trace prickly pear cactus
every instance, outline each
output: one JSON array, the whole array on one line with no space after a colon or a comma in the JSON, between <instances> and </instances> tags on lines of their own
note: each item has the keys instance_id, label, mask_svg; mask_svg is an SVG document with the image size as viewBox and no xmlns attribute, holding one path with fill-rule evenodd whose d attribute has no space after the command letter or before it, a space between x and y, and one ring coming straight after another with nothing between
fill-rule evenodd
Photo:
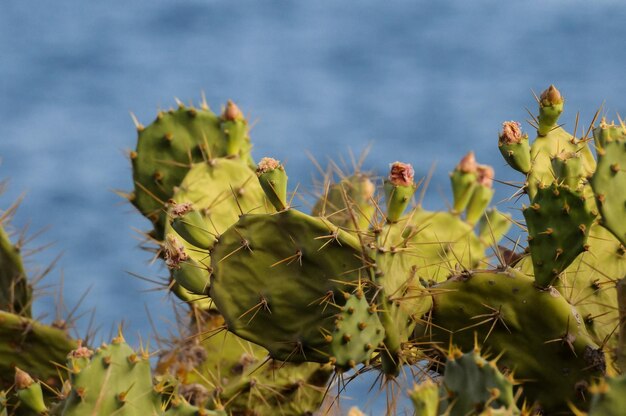
<instances>
[{"instance_id":1,"label":"prickly pear cactus","mask_svg":"<svg viewBox=\"0 0 626 416\"><path fill-rule=\"evenodd\" d=\"M540 186L530 206L523 210L524 215L528 229L528 241L533 264L535 279L538 285L545 287L551 285L566 268L574 261L577 256L585 250L592 222L597 214L588 211L582 195L563 186L554 183L551 187Z\"/></svg>"},{"instance_id":2,"label":"prickly pear cactus","mask_svg":"<svg viewBox=\"0 0 626 416\"><path fill-rule=\"evenodd\" d=\"M32 289L28 283L22 259L18 247L11 242L0 219L0 310L6 311L29 317L31 313Z\"/></svg>"},{"instance_id":3,"label":"prickly pear cactus","mask_svg":"<svg viewBox=\"0 0 626 416\"><path fill-rule=\"evenodd\" d=\"M211 280L210 294L218 309L224 314L228 329L243 338L264 346L275 359L298 362L305 361L328 362L333 357L332 344L325 336L333 331L333 318L338 312L335 308L344 306L345 300L343 292L351 292L361 279L365 279L361 249L358 240L323 219L312 217L294 210L287 210L274 214L244 214L238 222L221 236L211 255L213 273Z\"/></svg>"},{"instance_id":4,"label":"prickly pear cactus","mask_svg":"<svg viewBox=\"0 0 626 416\"><path fill-rule=\"evenodd\" d=\"M306 362L298 364L268 360L268 353L264 348L241 339L232 333L223 330L224 321L220 314L213 310L200 315L201 322L197 322L190 327L197 327L198 333L179 339L172 348L161 353L157 367L157 374L170 374L176 377L181 383L179 390L191 402L206 400L206 406L213 409L223 406L229 414L249 414L253 412L258 416L279 414L284 415L301 415L313 412L320 407L324 396L324 390L332 372L332 366Z\"/></svg>"},{"instance_id":5,"label":"prickly pear cactus","mask_svg":"<svg viewBox=\"0 0 626 416\"><path fill-rule=\"evenodd\" d=\"M591 179L591 183L602 218L602 225L614 234L622 244L626 246L626 223L624 219L626 215L626 196L624 191L626 187L626 126L622 122L620 126L608 125L604 122L594 131L594 135L598 158L598 166Z\"/></svg>"},{"instance_id":6,"label":"prickly pear cactus","mask_svg":"<svg viewBox=\"0 0 626 416\"><path fill-rule=\"evenodd\" d=\"M579 404L582 398L577 394L577 386L587 384L595 377L603 375L606 369L605 354L588 334L581 316L556 289L541 289L536 287L533 280L511 269L501 272L472 272L459 275L431 288L433 295L433 308L426 323L417 327L415 333L416 340L430 340L437 343L447 343L450 339L462 348L473 348L476 339L495 354L501 354L498 365L513 371L518 379L531 379L536 382L524 384L524 395L532 402L538 401L547 412L563 409L567 400ZM544 388L547 384L551 386L549 390Z\"/></svg>"},{"instance_id":7,"label":"prickly pear cactus","mask_svg":"<svg viewBox=\"0 0 626 416\"><path fill-rule=\"evenodd\" d=\"M233 103L229 101L221 117L214 114L204 102L201 108L188 107L180 103L178 109L159 112L153 123L146 127L136 122L138 134L136 151L131 152L130 156L132 164L135 189L130 199L140 212L154 223L157 238L161 239L166 217L163 207L174 193L174 188L178 186L194 163L227 156L240 158L245 161L251 160L249 154L251 147L249 141L247 124L241 112Z\"/></svg>"},{"instance_id":8,"label":"prickly pear cactus","mask_svg":"<svg viewBox=\"0 0 626 416\"><path fill-rule=\"evenodd\" d=\"M148 353L143 351L136 352L126 344L120 335L112 340L111 344L103 345L94 352L85 347L79 347L69 355L67 364L70 374L71 391L65 401L63 409L63 416L93 414L146 415L156 415L160 413L161 404L159 396L153 387Z\"/></svg>"},{"instance_id":9,"label":"prickly pear cactus","mask_svg":"<svg viewBox=\"0 0 626 416\"><path fill-rule=\"evenodd\" d=\"M76 342L70 338L65 331L30 319L6 312L0 311L0 388L9 386L13 383L14 367L19 367L27 370L33 376L54 388L59 388L61 384L58 375L58 368L54 363L63 363L67 354L76 346Z\"/></svg>"}]
</instances>

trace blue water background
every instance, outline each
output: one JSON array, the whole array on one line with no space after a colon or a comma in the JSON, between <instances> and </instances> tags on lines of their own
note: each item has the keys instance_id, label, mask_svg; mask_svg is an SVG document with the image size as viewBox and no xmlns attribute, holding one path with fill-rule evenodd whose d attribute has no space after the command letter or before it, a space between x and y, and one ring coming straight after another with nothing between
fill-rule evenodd
<instances>
[{"instance_id":1,"label":"blue water background","mask_svg":"<svg viewBox=\"0 0 626 416\"><path fill-rule=\"evenodd\" d=\"M382 172L396 159L413 163L420 177L436 162L437 171L425 201L426 208L443 209L450 198L447 174L466 150L475 150L479 161L495 166L498 180L521 180L512 170L506 168L496 148L497 133L503 120L527 120L526 107L535 111L531 90L538 92L555 82L567 99L563 121L571 130L577 110L585 126L602 103L608 117L626 113L625 69L626 7L621 1L382 1L122 1L92 2L84 1L3 1L0 6L0 175L12 181L2 200L2 209L23 192L28 192L14 223L18 228L30 224L31 231L52 225L30 248L56 242L54 247L29 257L30 267L46 264L62 251L63 257L41 286L56 285L64 274L64 298L70 309L91 286L81 311L93 308L104 338L122 320L132 343L151 334L146 311L150 312L160 331L165 331L172 316L170 302L163 292L150 292L154 285L129 276L128 271L149 277L166 275L157 265L149 265L150 255L140 250L134 229L147 230L150 224L112 191L132 189L130 168L124 154L135 145L136 136L129 110L145 125L153 120L157 108L175 106L174 98L198 101L203 90L216 112L229 97L235 100L253 122L254 158L270 155L286 161L291 182L308 188L315 170L305 151L322 162L372 145L365 167ZM54 315L53 298L44 296L35 306L37 315ZM498 185L496 200L504 200L514 190ZM88 318L78 322L80 332L87 328ZM506 211L512 204L504 201L500 207ZM363 386L352 391L358 398ZM54 287L42 291L44 295L54 292Z\"/></svg>"}]
</instances>

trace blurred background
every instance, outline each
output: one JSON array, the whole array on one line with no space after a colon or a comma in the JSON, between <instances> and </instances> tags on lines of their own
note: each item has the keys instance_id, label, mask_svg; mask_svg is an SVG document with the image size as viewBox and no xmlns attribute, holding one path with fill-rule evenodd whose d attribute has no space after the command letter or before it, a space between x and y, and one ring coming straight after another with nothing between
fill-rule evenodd
<instances>
[{"instance_id":1,"label":"blurred background","mask_svg":"<svg viewBox=\"0 0 626 416\"><path fill-rule=\"evenodd\" d=\"M577 111L586 127L601 104L609 119L626 112L625 52L626 8L621 1L587 1L569 0L509 2L474 1L376 1L342 2L322 0L304 2L240 0L236 2L201 0L159 1L41 1L2 2L0 19L0 178L11 178L10 187L1 199L3 209L22 193L27 192L15 222L18 227L29 225L31 232L50 226L31 246L55 245L30 257L30 266L44 265L64 253L55 270L44 280L45 294L52 295L64 275L64 299L70 309L90 287L80 311L94 310L103 338L122 320L131 343L152 333L147 310L158 328L168 328L172 316L169 298L151 284L131 276L128 272L152 278L167 275L138 248L138 230L147 230L150 224L112 191L132 189L131 170L124 153L135 146L136 134L129 112L147 125L154 119L157 109L175 106L174 98L198 102L202 91L216 113L227 99L234 99L253 124L254 158L270 155L286 162L291 184L310 189L315 170L307 151L323 164L329 159L349 159L348 150L358 153L372 144L364 168L384 172L390 162L400 160L414 164L417 176L424 176L433 164L437 166L424 205L432 209L443 209L450 197L447 174L466 151L475 150L479 162L494 165L497 179L507 181L522 179L505 166L496 146L498 130L504 120L519 120L533 137L526 109L536 112L533 96L554 82L566 99L566 111L561 119L571 131ZM506 201L515 189L500 184L495 199L501 210L510 211L513 203ZM45 296L35 305L38 316L54 315L53 296ZM347 392L357 397L370 386L364 383ZM79 334L87 329L88 318L78 321Z\"/></svg>"}]
</instances>

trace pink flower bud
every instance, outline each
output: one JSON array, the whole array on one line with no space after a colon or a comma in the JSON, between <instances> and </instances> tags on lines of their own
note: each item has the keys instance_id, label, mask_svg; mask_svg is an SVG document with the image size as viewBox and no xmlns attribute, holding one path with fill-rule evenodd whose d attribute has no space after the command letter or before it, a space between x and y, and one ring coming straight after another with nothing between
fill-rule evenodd
<instances>
[{"instance_id":1,"label":"pink flower bud","mask_svg":"<svg viewBox=\"0 0 626 416\"><path fill-rule=\"evenodd\" d=\"M554 85L550 85L550 87L544 91L542 93L540 97L540 102L542 106L550 106L563 103L563 97L559 91Z\"/></svg>"},{"instance_id":2,"label":"pink flower bud","mask_svg":"<svg viewBox=\"0 0 626 416\"><path fill-rule=\"evenodd\" d=\"M244 118L243 114L236 104L230 100L228 100L226 106L222 115L222 118L227 121L234 121L239 120Z\"/></svg>"},{"instance_id":3,"label":"pink flower bud","mask_svg":"<svg viewBox=\"0 0 626 416\"><path fill-rule=\"evenodd\" d=\"M474 152L471 151L463 157L457 166L457 170L466 173L474 173L477 169L477 165Z\"/></svg>"},{"instance_id":4,"label":"pink flower bud","mask_svg":"<svg viewBox=\"0 0 626 416\"><path fill-rule=\"evenodd\" d=\"M492 188L493 184L493 180L495 175L495 171L491 166L485 165L477 165L477 182L482 185L488 188Z\"/></svg>"}]
</instances>

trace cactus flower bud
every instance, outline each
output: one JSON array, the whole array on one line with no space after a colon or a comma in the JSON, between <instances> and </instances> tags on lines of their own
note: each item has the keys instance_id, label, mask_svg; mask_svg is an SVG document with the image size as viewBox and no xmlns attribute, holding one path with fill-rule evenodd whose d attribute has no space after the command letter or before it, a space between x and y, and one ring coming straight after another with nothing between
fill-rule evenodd
<instances>
[{"instance_id":1,"label":"cactus flower bud","mask_svg":"<svg viewBox=\"0 0 626 416\"><path fill-rule=\"evenodd\" d=\"M488 188L493 188L493 179L495 175L495 171L491 166L485 165L477 165L477 181L479 184Z\"/></svg>"},{"instance_id":2,"label":"cactus flower bud","mask_svg":"<svg viewBox=\"0 0 626 416\"><path fill-rule=\"evenodd\" d=\"M26 372L17 367L15 367L15 384L16 388L20 390L25 389L31 386L34 382L34 381L30 375Z\"/></svg>"},{"instance_id":3,"label":"cactus flower bud","mask_svg":"<svg viewBox=\"0 0 626 416\"><path fill-rule=\"evenodd\" d=\"M389 181L394 185L405 186L414 185L414 170L411 164L402 163L397 161L391 164L390 167Z\"/></svg>"},{"instance_id":4,"label":"cactus flower bud","mask_svg":"<svg viewBox=\"0 0 626 416\"><path fill-rule=\"evenodd\" d=\"M540 106L552 106L562 104L564 100L560 92L554 85L550 85L547 89L543 91L540 97Z\"/></svg>"},{"instance_id":5,"label":"cactus flower bud","mask_svg":"<svg viewBox=\"0 0 626 416\"><path fill-rule=\"evenodd\" d=\"M168 234L165 241L164 246L166 263L169 268L172 269L178 268L180 263L189 259L188 255L185 251L185 247L176 236L172 234Z\"/></svg>"},{"instance_id":6,"label":"cactus flower bud","mask_svg":"<svg viewBox=\"0 0 626 416\"><path fill-rule=\"evenodd\" d=\"M563 110L564 99L554 85L550 85L550 87L543 92L540 97L539 102L538 131L538 135L542 137L547 135L551 131L557 127L558 119Z\"/></svg>"},{"instance_id":7,"label":"cactus flower bud","mask_svg":"<svg viewBox=\"0 0 626 416\"><path fill-rule=\"evenodd\" d=\"M472 173L476 172L477 165L474 152L470 151L462 158L456 168L458 170L464 173Z\"/></svg>"},{"instance_id":8,"label":"cactus flower bud","mask_svg":"<svg viewBox=\"0 0 626 416\"><path fill-rule=\"evenodd\" d=\"M227 121L233 121L240 120L244 118L243 114L236 104L232 101L228 99L226 106L223 111L222 118Z\"/></svg>"}]
</instances>

